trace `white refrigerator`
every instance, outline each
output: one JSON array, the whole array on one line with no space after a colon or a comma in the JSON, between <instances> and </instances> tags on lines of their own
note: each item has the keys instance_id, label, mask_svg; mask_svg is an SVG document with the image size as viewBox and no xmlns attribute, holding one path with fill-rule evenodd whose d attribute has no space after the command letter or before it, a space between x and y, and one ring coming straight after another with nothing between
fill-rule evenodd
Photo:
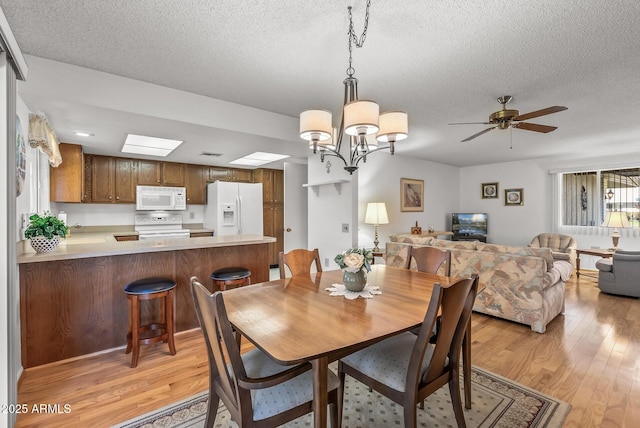
<instances>
[{"instance_id":1,"label":"white refrigerator","mask_svg":"<svg viewBox=\"0 0 640 428\"><path fill-rule=\"evenodd\" d=\"M263 199L261 183L242 183L217 181L207 186L207 203L204 215L204 227L214 229L214 236L219 236L243 234L250 234L263 235Z\"/></svg>"}]
</instances>

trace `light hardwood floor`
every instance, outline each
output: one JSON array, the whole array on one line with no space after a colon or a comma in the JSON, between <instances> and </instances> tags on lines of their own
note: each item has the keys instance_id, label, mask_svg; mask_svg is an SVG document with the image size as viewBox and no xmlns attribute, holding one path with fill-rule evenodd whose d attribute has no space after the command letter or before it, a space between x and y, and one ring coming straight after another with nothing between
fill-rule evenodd
<instances>
[{"instance_id":1,"label":"light hardwood floor","mask_svg":"<svg viewBox=\"0 0 640 428\"><path fill-rule=\"evenodd\" d=\"M607 295L599 292L594 279L583 275L578 281L574 275L567 285L565 314L555 319L544 334L533 333L528 327L474 313L472 319L472 353L473 364L568 402L573 406L564 427L640 427L640 300ZM34 404L70 404L71 413L42 414L32 413L18 416L17 427L107 427L205 390L208 386L207 357L200 330L177 335L177 355L172 357L163 344L142 348L139 365L136 369L129 368L130 356L119 350L99 355L32 368L25 371L19 386L19 401L31 409Z\"/></svg>"}]
</instances>

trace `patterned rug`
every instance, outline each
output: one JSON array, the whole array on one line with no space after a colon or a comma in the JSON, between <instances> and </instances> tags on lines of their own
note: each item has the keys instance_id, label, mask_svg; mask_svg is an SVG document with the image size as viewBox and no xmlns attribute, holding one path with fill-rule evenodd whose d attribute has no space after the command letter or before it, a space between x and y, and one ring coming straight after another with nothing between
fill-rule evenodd
<instances>
[{"instance_id":1,"label":"patterned rug","mask_svg":"<svg viewBox=\"0 0 640 428\"><path fill-rule=\"evenodd\" d=\"M571 407L568 403L563 402L499 376L473 366L472 371L472 409L464 411L467 427L497 427L506 428L529 427L561 427ZM403 426L403 408L375 392L369 392L368 388L359 382L347 376L344 407L343 428L360 427L365 428L378 427ZM204 426L208 397L208 392L203 392L182 401L114 426L113 428L198 428ZM457 426L453 412L447 387L443 387L427 399L424 410L417 409L418 427L449 427L453 428ZM221 402L214 426L218 428L229 428L237 426ZM312 415L308 414L283 426L290 427L313 427Z\"/></svg>"}]
</instances>

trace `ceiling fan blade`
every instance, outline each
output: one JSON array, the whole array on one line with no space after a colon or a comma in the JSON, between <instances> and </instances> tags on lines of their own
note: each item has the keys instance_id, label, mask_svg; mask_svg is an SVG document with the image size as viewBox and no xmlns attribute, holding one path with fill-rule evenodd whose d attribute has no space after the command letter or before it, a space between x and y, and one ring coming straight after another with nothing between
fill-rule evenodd
<instances>
[{"instance_id":1,"label":"ceiling fan blade","mask_svg":"<svg viewBox=\"0 0 640 428\"><path fill-rule=\"evenodd\" d=\"M547 133L555 130L558 127L529 123L524 122L522 123L515 123L510 126L515 128L544 133Z\"/></svg>"},{"instance_id":2,"label":"ceiling fan blade","mask_svg":"<svg viewBox=\"0 0 640 428\"><path fill-rule=\"evenodd\" d=\"M461 142L465 142L473 139L492 130L496 128L496 126L494 126L481 131L463 140L461 140Z\"/></svg>"},{"instance_id":3,"label":"ceiling fan blade","mask_svg":"<svg viewBox=\"0 0 640 428\"><path fill-rule=\"evenodd\" d=\"M476 124L480 124L489 125L492 123L490 122L463 122L461 123L450 123L447 125L459 125Z\"/></svg>"},{"instance_id":4,"label":"ceiling fan blade","mask_svg":"<svg viewBox=\"0 0 640 428\"><path fill-rule=\"evenodd\" d=\"M513 118L513 121L521 121L530 119L562 111L569 109L563 106L553 106L547 108L532 112L523 114Z\"/></svg>"}]
</instances>

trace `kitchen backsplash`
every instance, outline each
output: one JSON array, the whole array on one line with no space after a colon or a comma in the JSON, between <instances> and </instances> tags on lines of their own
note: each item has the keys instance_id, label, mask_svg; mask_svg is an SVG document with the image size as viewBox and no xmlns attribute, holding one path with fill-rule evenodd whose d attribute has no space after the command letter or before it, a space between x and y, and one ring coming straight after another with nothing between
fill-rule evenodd
<instances>
[{"instance_id":1,"label":"kitchen backsplash","mask_svg":"<svg viewBox=\"0 0 640 428\"><path fill-rule=\"evenodd\" d=\"M134 224L135 205L127 204L89 204L61 203L51 202L51 213L57 215L60 211L64 211L67 215L67 226L73 226L78 224L82 226L125 226ZM188 205L187 210L176 212L182 214L184 224L191 223L203 223L204 219L204 205Z\"/></svg>"}]
</instances>

